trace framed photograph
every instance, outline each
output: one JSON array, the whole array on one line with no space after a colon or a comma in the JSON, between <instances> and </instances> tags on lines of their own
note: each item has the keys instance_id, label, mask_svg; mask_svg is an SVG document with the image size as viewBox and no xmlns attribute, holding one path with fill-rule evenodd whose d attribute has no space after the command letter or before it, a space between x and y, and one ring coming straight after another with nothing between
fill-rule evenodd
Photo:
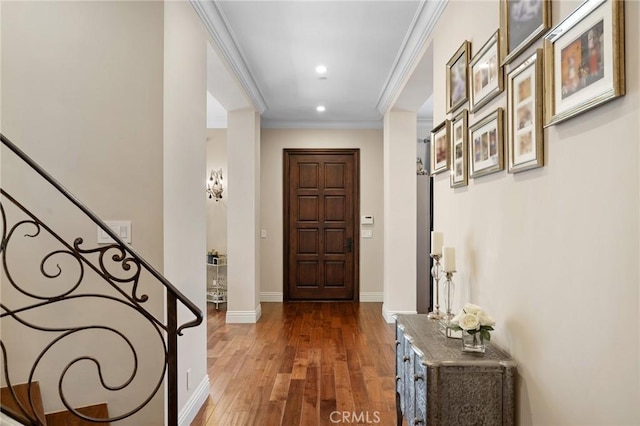
<instances>
[{"instance_id":1,"label":"framed photograph","mask_svg":"<svg viewBox=\"0 0 640 426\"><path fill-rule=\"evenodd\" d=\"M504 90L503 89L503 70L500 57L500 50L499 29L490 38L479 51L472 58L470 64L470 108L471 112L475 112Z\"/></svg>"},{"instance_id":2,"label":"framed photograph","mask_svg":"<svg viewBox=\"0 0 640 426\"><path fill-rule=\"evenodd\" d=\"M435 175L443 171L448 170L450 158L449 152L450 142L450 121L447 119L434 128L431 133L430 162L431 175Z\"/></svg>"},{"instance_id":3,"label":"framed photograph","mask_svg":"<svg viewBox=\"0 0 640 426\"><path fill-rule=\"evenodd\" d=\"M476 178L499 171L504 169L503 116L503 108L497 108L497 110L486 116L470 127L469 132L470 156L470 178Z\"/></svg>"},{"instance_id":4,"label":"framed photograph","mask_svg":"<svg viewBox=\"0 0 640 426\"><path fill-rule=\"evenodd\" d=\"M508 173L515 173L543 166L544 159L543 152L543 131L542 120L543 102L542 49L538 49L536 53L508 74L507 93L507 143Z\"/></svg>"},{"instance_id":5,"label":"framed photograph","mask_svg":"<svg viewBox=\"0 0 640 426\"><path fill-rule=\"evenodd\" d=\"M451 113L464 104L468 99L468 69L470 49L470 42L464 41L462 45L452 57L447 64L446 78L447 100L447 113Z\"/></svg>"},{"instance_id":6,"label":"framed photograph","mask_svg":"<svg viewBox=\"0 0 640 426\"><path fill-rule=\"evenodd\" d=\"M503 60L502 65L509 63L532 44L550 28L551 24L551 0L500 0L500 32L502 41L501 46L503 50L502 56Z\"/></svg>"},{"instance_id":7,"label":"framed photograph","mask_svg":"<svg viewBox=\"0 0 640 426\"><path fill-rule=\"evenodd\" d=\"M456 116L451 122L451 171L450 186L454 188L468 185L468 156L467 152L468 128L468 111L465 109Z\"/></svg>"},{"instance_id":8,"label":"framed photograph","mask_svg":"<svg viewBox=\"0 0 640 426\"><path fill-rule=\"evenodd\" d=\"M545 110L545 122L547 126L558 123L625 94L624 41L624 2L620 0L588 0L583 3L562 22L550 31L544 40L545 84L547 92Z\"/></svg>"}]
</instances>

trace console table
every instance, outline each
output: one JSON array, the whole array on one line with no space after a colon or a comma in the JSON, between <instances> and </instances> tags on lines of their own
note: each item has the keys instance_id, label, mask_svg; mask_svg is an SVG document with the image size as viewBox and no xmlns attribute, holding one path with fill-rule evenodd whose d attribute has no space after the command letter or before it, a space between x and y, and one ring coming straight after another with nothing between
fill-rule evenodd
<instances>
[{"instance_id":1,"label":"console table","mask_svg":"<svg viewBox=\"0 0 640 426\"><path fill-rule=\"evenodd\" d=\"M503 426L515 424L515 400L514 396L516 369L516 364L508 355L491 344L487 345L485 354L471 354L461 352L461 340L445 337L438 329L438 323L421 314L400 315L396 316L396 398L397 424L402 426L402 416L406 419L408 425L444 426L449 425L498 425Z\"/></svg>"}]
</instances>

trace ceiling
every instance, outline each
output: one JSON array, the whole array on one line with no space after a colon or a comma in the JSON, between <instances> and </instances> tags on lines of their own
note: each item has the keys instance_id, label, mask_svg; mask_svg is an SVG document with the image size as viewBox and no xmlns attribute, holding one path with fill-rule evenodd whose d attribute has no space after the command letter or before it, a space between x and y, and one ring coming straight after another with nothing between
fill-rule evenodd
<instances>
[{"instance_id":1,"label":"ceiling","mask_svg":"<svg viewBox=\"0 0 640 426\"><path fill-rule=\"evenodd\" d=\"M288 127L381 128L383 114L398 96L405 78L421 58L423 44L447 0L333 0L242 1L238 0L216 1L191 1L216 42L216 51L223 56L253 105L261 114L262 127ZM230 86L217 82L220 72L210 59L208 84L210 112L215 116L225 112L224 91ZM430 119L432 113L429 100L432 92L430 73L431 63L417 66L428 69L428 82L419 89L424 93L413 94L411 109L418 112L420 118ZM328 67L325 75L318 75L315 69L319 64ZM224 123L221 117L210 116L209 122ZM327 109L323 112L315 110L320 104Z\"/></svg>"}]
</instances>

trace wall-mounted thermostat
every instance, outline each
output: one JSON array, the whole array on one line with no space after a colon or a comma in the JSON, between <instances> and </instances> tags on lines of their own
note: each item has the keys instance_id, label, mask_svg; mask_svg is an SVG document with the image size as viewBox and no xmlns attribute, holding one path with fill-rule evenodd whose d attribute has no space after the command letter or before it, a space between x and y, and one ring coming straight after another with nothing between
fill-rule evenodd
<instances>
[{"instance_id":1,"label":"wall-mounted thermostat","mask_svg":"<svg viewBox=\"0 0 640 426\"><path fill-rule=\"evenodd\" d=\"M361 217L361 224L364 225L373 225L374 221L374 217L371 215L366 215Z\"/></svg>"}]
</instances>

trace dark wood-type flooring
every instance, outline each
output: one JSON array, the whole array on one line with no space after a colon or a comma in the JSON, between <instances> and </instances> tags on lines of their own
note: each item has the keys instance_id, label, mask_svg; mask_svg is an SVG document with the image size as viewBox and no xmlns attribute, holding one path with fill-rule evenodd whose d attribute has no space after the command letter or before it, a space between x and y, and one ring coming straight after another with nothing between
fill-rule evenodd
<instances>
[{"instance_id":1,"label":"dark wood-type flooring","mask_svg":"<svg viewBox=\"0 0 640 426\"><path fill-rule=\"evenodd\" d=\"M208 308L208 371L211 387L210 397L197 415L191 426L235 425L246 426L366 424L395 425L395 394L394 327L385 322L381 314L381 303L308 302L303 303L262 303L262 316L257 324L225 324L225 310L216 311L211 303Z\"/></svg>"}]
</instances>

